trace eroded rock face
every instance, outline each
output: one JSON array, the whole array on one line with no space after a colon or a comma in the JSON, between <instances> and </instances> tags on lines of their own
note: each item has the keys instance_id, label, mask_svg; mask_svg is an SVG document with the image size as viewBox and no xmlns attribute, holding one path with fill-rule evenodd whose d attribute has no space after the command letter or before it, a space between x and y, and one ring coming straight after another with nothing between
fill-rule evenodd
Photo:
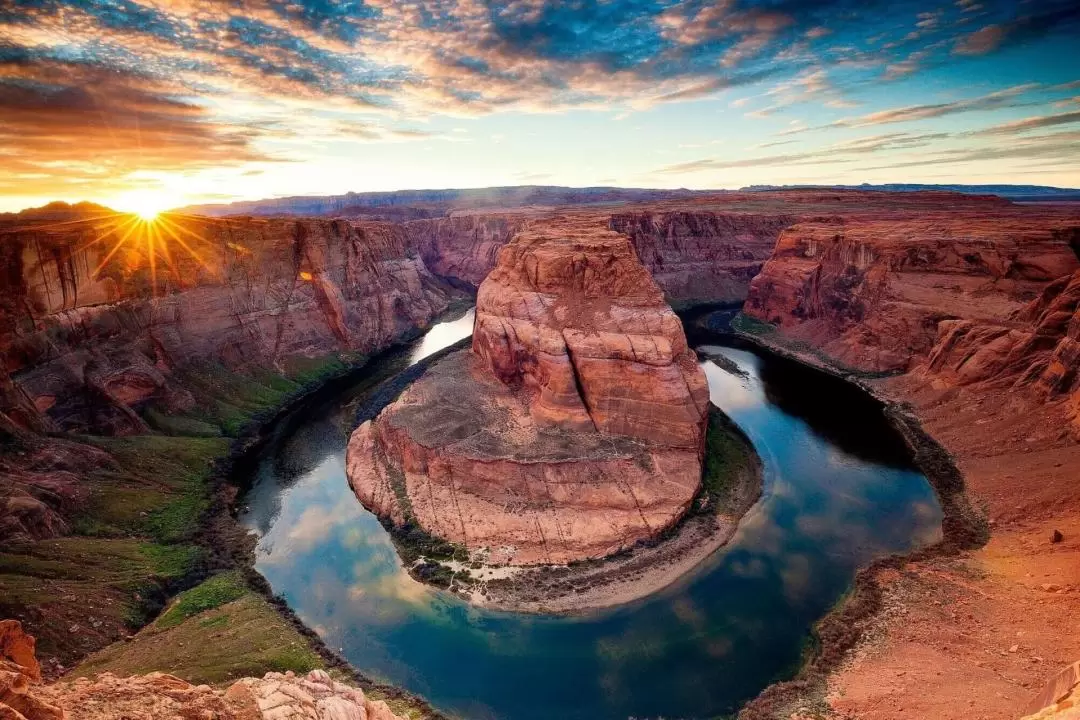
<instances>
[{"instance_id":1,"label":"eroded rock face","mask_svg":"<svg viewBox=\"0 0 1080 720\"><path fill-rule=\"evenodd\" d=\"M57 206L18 215L0 227L0 265L5 277L0 290L0 535L7 539L41 539L65 533L71 508L88 494L81 479L110 460L95 449L43 436L48 430L120 436L150 432L144 410L170 415L194 410L197 400L182 376L185 368L223 366L236 373L258 375L285 374L338 353L372 353L428 324L448 306L454 292L430 273L399 225L371 222L235 218L226 220L166 215L152 226L97 206Z\"/></svg>"},{"instance_id":2,"label":"eroded rock face","mask_svg":"<svg viewBox=\"0 0 1080 720\"><path fill-rule=\"evenodd\" d=\"M732 213L701 211L680 211L654 212L645 211L614 214L609 222L611 228L630 237L638 255L668 298L683 305L698 303L738 303L747 296L750 282L771 255L781 231L796 220L795 215L780 213Z\"/></svg>"},{"instance_id":3,"label":"eroded rock face","mask_svg":"<svg viewBox=\"0 0 1080 720\"><path fill-rule=\"evenodd\" d=\"M938 342L938 328L948 331L950 321L999 325L1022 312L1031 298L1037 297L1049 283L1076 270L1077 259L1059 233L1069 219L1039 219L1014 213L995 215L989 212L979 218L928 213L911 218L880 220L857 218L827 222L803 222L783 231L773 256L752 283L744 311L749 315L779 326L788 336L811 343L846 365L866 371L904 371L929 355Z\"/></svg>"},{"instance_id":4,"label":"eroded rock face","mask_svg":"<svg viewBox=\"0 0 1080 720\"><path fill-rule=\"evenodd\" d=\"M487 215L481 214L464 214L457 216L408 222L404 227L410 242L417 250L430 270L441 277L453 280L472 287L477 288L494 266L499 251L529 221L525 216L512 214Z\"/></svg>"},{"instance_id":5,"label":"eroded rock face","mask_svg":"<svg viewBox=\"0 0 1080 720\"><path fill-rule=\"evenodd\" d=\"M21 624L14 620L1 620L0 625L0 718L7 720L63 720L64 714L61 709L38 696L37 687L41 681L41 671L35 655L35 639L23 632Z\"/></svg>"},{"instance_id":6,"label":"eroded rock face","mask_svg":"<svg viewBox=\"0 0 1080 720\"><path fill-rule=\"evenodd\" d=\"M105 224L128 221L111 218L10 230L0 237L3 266L12 276L0 296L0 365L11 383L0 383L0 408L12 422L24 426L109 434L143 433L147 428L133 409L152 398L178 410L191 405L190 393L168 381L174 369L196 362L282 371L296 358L317 358L341 351L370 352L427 323L447 306L449 294L408 246L403 229L398 225L322 220L172 218L148 231L133 224L130 236ZM151 254L149 242L168 248L169 263L160 249Z\"/></svg>"},{"instance_id":7,"label":"eroded rock face","mask_svg":"<svg viewBox=\"0 0 1080 720\"><path fill-rule=\"evenodd\" d=\"M670 527L687 509L699 486L708 394L706 382L677 319L626 238L592 222L566 222L525 230L500 252L498 264L479 289L472 352L460 352L437 364L373 421L362 425L349 441L348 472L353 490L366 506L399 524L410 522L497 561L520 565L605 556Z\"/></svg>"}]
</instances>

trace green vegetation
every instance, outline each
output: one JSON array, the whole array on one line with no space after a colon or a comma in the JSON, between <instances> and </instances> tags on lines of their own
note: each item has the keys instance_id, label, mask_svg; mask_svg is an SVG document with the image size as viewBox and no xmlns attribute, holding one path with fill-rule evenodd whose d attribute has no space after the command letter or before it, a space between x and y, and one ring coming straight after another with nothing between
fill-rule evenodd
<instances>
[{"instance_id":1,"label":"green vegetation","mask_svg":"<svg viewBox=\"0 0 1080 720\"><path fill-rule=\"evenodd\" d=\"M247 592L247 588L237 572L229 572L214 577L191 589L181 593L169 607L156 621L156 626L163 629L177 626L185 620L207 610L213 609L238 599Z\"/></svg>"},{"instance_id":2,"label":"green vegetation","mask_svg":"<svg viewBox=\"0 0 1080 720\"><path fill-rule=\"evenodd\" d=\"M216 461L228 456L232 440L317 384L343 372L363 358L359 355L343 354L327 358L295 361L282 374L270 369L241 374L217 364L203 364L189 368L173 378L175 384L188 390L196 402L182 414L153 401L139 410L149 426L159 434L124 437L70 437L107 453L113 461L89 463L79 485L89 493L69 519L70 536L20 544L0 551L0 616L22 618L36 636L43 657L56 657L66 664L146 623L159 611L162 598L206 571L209 552L200 547L217 487ZM221 600L215 595L190 597L177 613L197 612L203 603ZM304 666L304 656L284 653L266 667ZM206 591L236 595L236 587L224 588L220 579Z\"/></svg>"},{"instance_id":3,"label":"green vegetation","mask_svg":"<svg viewBox=\"0 0 1080 720\"><path fill-rule=\"evenodd\" d=\"M761 337L766 337L775 334L777 329L774 325L749 316L739 312L731 321L731 327L738 332Z\"/></svg>"},{"instance_id":4,"label":"green vegetation","mask_svg":"<svg viewBox=\"0 0 1080 720\"><path fill-rule=\"evenodd\" d=\"M698 511L719 512L734 511L741 478L754 461L751 446L738 429L719 408L710 405L702 482L703 502L698 505Z\"/></svg>"},{"instance_id":5,"label":"green vegetation","mask_svg":"<svg viewBox=\"0 0 1080 720\"><path fill-rule=\"evenodd\" d=\"M134 436L122 438L87 437L87 442L108 452L116 460L120 470L95 471L90 477L91 495L84 509L75 519L75 529L82 534L101 536L144 535L160 543L186 542L196 534L203 514L209 506L213 461L228 451L228 440L223 438L188 438L153 436Z\"/></svg>"},{"instance_id":6,"label":"green vegetation","mask_svg":"<svg viewBox=\"0 0 1080 720\"><path fill-rule=\"evenodd\" d=\"M123 675L165 671L194 683L222 683L246 676L260 676L270 671L303 673L325 665L308 640L296 629L265 599L245 585L237 573L227 573L212 578L180 595L158 619L127 642L115 644L96 654L76 668L75 676L85 676L107 671Z\"/></svg>"}]
</instances>

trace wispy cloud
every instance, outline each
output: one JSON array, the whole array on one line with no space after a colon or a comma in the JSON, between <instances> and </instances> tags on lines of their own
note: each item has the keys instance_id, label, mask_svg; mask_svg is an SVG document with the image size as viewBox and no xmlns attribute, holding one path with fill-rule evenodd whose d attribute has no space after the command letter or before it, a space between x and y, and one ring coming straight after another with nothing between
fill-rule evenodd
<instances>
[{"instance_id":1,"label":"wispy cloud","mask_svg":"<svg viewBox=\"0 0 1080 720\"><path fill-rule=\"evenodd\" d=\"M1013 135L1039 129L1070 124L1080 123L1080 110L1058 114L1026 118L1022 120L999 124L988 128L973 132L972 135Z\"/></svg>"}]
</instances>

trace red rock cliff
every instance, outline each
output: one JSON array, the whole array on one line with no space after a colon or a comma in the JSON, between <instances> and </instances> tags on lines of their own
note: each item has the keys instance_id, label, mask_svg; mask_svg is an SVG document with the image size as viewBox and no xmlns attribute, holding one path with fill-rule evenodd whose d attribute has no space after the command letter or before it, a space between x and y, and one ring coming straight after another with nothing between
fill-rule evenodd
<instances>
[{"instance_id":1,"label":"red rock cliff","mask_svg":"<svg viewBox=\"0 0 1080 720\"><path fill-rule=\"evenodd\" d=\"M679 304L740 302L748 295L749 283L772 253L781 231L795 221L795 216L783 213L733 213L702 211L644 211L614 214L609 227L630 237L640 258L668 297Z\"/></svg>"},{"instance_id":2,"label":"red rock cliff","mask_svg":"<svg viewBox=\"0 0 1080 720\"><path fill-rule=\"evenodd\" d=\"M0 238L0 263L9 275L0 296L0 410L16 425L119 435L146 430L133 408L153 397L179 407L191 401L183 388L170 385L168 378L175 369L196 362L220 363L232 369L263 368L284 371L294 359L319 357L340 351L371 352L427 323L448 304L448 293L410 249L400 225L322 220L166 218L150 226L124 216L110 216L106 220L70 221L7 230Z\"/></svg>"},{"instance_id":3,"label":"red rock cliff","mask_svg":"<svg viewBox=\"0 0 1080 720\"><path fill-rule=\"evenodd\" d=\"M995 324L1015 316L1052 281L1076 269L1077 259L1059 235L1059 221L1040 221L1029 214L992 213L978 217L927 212L914 217L878 220L858 217L826 222L803 222L783 231L774 254L751 284L745 310L748 315L779 326L788 336L814 344L845 365L868 371L908 370L930 353L938 339L938 328L945 320Z\"/></svg>"}]
</instances>

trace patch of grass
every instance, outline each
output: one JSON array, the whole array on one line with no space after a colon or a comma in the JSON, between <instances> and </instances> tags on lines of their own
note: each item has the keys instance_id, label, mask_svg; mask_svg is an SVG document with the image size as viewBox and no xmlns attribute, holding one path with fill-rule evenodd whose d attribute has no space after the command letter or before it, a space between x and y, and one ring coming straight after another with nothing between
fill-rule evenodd
<instances>
[{"instance_id":1,"label":"patch of grass","mask_svg":"<svg viewBox=\"0 0 1080 720\"><path fill-rule=\"evenodd\" d=\"M739 332L762 337L774 335L777 330L776 326L752 317L740 312L730 322L731 327Z\"/></svg>"},{"instance_id":2,"label":"patch of grass","mask_svg":"<svg viewBox=\"0 0 1080 720\"><path fill-rule=\"evenodd\" d=\"M191 545L164 546L132 538L63 537L23 544L0 551L0 616L24 618L31 621L40 657L58 657L67 664L101 643L124 635L145 623L148 615L156 611L158 598L164 588L188 575L202 563L202 549ZM81 628L76 633L69 629L76 625Z\"/></svg>"},{"instance_id":3,"label":"patch of grass","mask_svg":"<svg viewBox=\"0 0 1080 720\"><path fill-rule=\"evenodd\" d=\"M272 670L306 672L325 665L308 640L294 628L262 597L245 587L234 577L228 581L230 591L241 590L240 596L166 626L159 620L141 631L130 641L112 645L90 657L75 669L74 676L89 676L108 671L122 676L160 671L168 672L193 683L224 683L246 676L260 676ZM195 589L220 581L217 576Z\"/></svg>"},{"instance_id":4,"label":"patch of grass","mask_svg":"<svg viewBox=\"0 0 1080 720\"><path fill-rule=\"evenodd\" d=\"M706 500L701 509L719 509L723 510L737 488L740 475L745 472L751 461L746 442L723 412L710 404L702 483L702 487Z\"/></svg>"},{"instance_id":5,"label":"patch of grass","mask_svg":"<svg viewBox=\"0 0 1080 720\"><path fill-rule=\"evenodd\" d=\"M216 437L222 434L219 426L202 418L185 414L169 414L161 411L152 406L143 410L142 417L155 431L172 436L201 437Z\"/></svg>"},{"instance_id":6,"label":"patch of grass","mask_svg":"<svg viewBox=\"0 0 1080 720\"><path fill-rule=\"evenodd\" d=\"M207 610L213 609L242 597L249 590L237 572L230 572L215 576L199 585L180 594L164 613L154 623L159 628L167 628L174 627L186 620Z\"/></svg>"},{"instance_id":7,"label":"patch of grass","mask_svg":"<svg viewBox=\"0 0 1080 720\"><path fill-rule=\"evenodd\" d=\"M201 517L209 505L210 481L213 460L225 454L228 448L228 440L224 438L189 438L153 436L135 436L122 438L87 437L90 443L108 451L124 470L119 473L96 473L93 479L91 496L84 511L76 517L75 528L87 535L147 535L161 543L185 542L195 534Z\"/></svg>"}]
</instances>

